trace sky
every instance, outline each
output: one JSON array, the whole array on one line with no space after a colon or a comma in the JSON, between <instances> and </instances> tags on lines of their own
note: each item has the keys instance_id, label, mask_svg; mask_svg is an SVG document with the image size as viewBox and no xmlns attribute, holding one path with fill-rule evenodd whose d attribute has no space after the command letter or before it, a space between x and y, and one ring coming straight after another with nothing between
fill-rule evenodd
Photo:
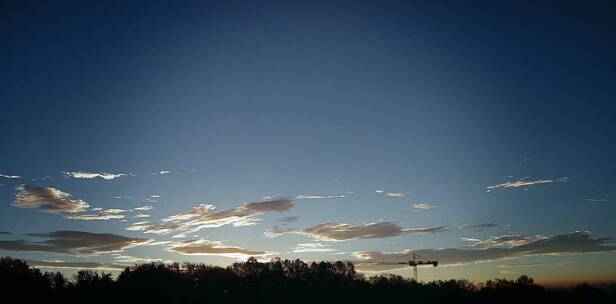
<instances>
[{"instance_id":1,"label":"sky","mask_svg":"<svg viewBox=\"0 0 616 304\"><path fill-rule=\"evenodd\" d=\"M0 9L0 255L22 258L43 269L70 272L82 267L115 272L132 263L189 261L224 266L249 257L355 261L357 269L370 275L385 271L411 277L411 267L392 263L408 261L413 253L439 262L439 267L421 267L419 280L515 278L524 273L545 284L616 280L616 160L615 87L616 71L616 6L608 1L474 1L470 2L402 1L2 1Z\"/></svg>"}]
</instances>

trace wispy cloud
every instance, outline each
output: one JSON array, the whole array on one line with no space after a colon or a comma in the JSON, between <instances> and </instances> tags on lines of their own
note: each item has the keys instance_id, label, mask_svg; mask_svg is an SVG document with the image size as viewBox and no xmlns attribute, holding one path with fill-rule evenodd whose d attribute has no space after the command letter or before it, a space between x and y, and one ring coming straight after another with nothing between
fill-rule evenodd
<instances>
[{"instance_id":1,"label":"wispy cloud","mask_svg":"<svg viewBox=\"0 0 616 304\"><path fill-rule=\"evenodd\" d=\"M427 203L419 202L415 204L413 204L413 208L416 209L420 209L425 210L435 208L439 206L434 205Z\"/></svg>"},{"instance_id":2,"label":"wispy cloud","mask_svg":"<svg viewBox=\"0 0 616 304\"><path fill-rule=\"evenodd\" d=\"M300 243L295 246L292 250L293 253L302 253L323 252L332 252L337 251L326 244L318 243Z\"/></svg>"},{"instance_id":3,"label":"wispy cloud","mask_svg":"<svg viewBox=\"0 0 616 304\"><path fill-rule=\"evenodd\" d=\"M316 239L324 241L343 241L357 239L361 239L382 238L414 233L428 233L441 232L447 230L446 226L411 228L403 228L392 222L383 222L381 223L374 223L362 225L349 224L345 223L328 223L320 224L310 228L304 229L281 229L275 226L271 229L265 232L265 236L271 238L280 236L284 234L297 234L309 236Z\"/></svg>"},{"instance_id":4,"label":"wispy cloud","mask_svg":"<svg viewBox=\"0 0 616 304\"><path fill-rule=\"evenodd\" d=\"M23 208L36 209L48 213L62 214L83 212L91 206L88 203L80 199L72 199L70 194L51 187L35 187L26 185L22 185L17 188L18 193L15 200L12 205L19 208Z\"/></svg>"},{"instance_id":5,"label":"wispy cloud","mask_svg":"<svg viewBox=\"0 0 616 304\"><path fill-rule=\"evenodd\" d=\"M15 175L11 175L1 174L0 172L0 177L8 179L20 179L21 177L22 176Z\"/></svg>"},{"instance_id":6,"label":"wispy cloud","mask_svg":"<svg viewBox=\"0 0 616 304\"><path fill-rule=\"evenodd\" d=\"M284 199L268 201L247 203L239 207L227 210L218 211L214 211L215 206L211 204L201 204L188 211L183 212L164 218L160 224L156 224L133 226L128 227L127 230L138 231L142 231L148 233L163 234L185 232L189 233L196 232L204 228L211 228L220 227L225 225L242 226L247 226L254 225L260 220L255 216L270 212L280 212L287 211L296 204L293 200Z\"/></svg>"},{"instance_id":7,"label":"wispy cloud","mask_svg":"<svg viewBox=\"0 0 616 304\"><path fill-rule=\"evenodd\" d=\"M115 196L112 198L117 199L132 199L132 196Z\"/></svg>"},{"instance_id":8,"label":"wispy cloud","mask_svg":"<svg viewBox=\"0 0 616 304\"><path fill-rule=\"evenodd\" d=\"M358 269L366 271L381 271L401 268L389 263L411 260L413 253L429 259L439 261L439 265L453 265L474 263L526 256L547 255L562 255L583 254L616 251L616 246L610 245L614 241L610 238L591 239L589 232L579 231L568 234L549 236L501 236L478 242L481 246L474 245L466 248L426 249L393 253L387 253L372 251L356 252L355 256L359 259L355 264Z\"/></svg>"},{"instance_id":9,"label":"wispy cloud","mask_svg":"<svg viewBox=\"0 0 616 304\"><path fill-rule=\"evenodd\" d=\"M130 264L139 263L146 263L159 262L163 262L163 260L159 258L145 257L135 256L123 255L118 253L114 253L113 256L116 261L122 263L132 263Z\"/></svg>"},{"instance_id":10,"label":"wispy cloud","mask_svg":"<svg viewBox=\"0 0 616 304\"><path fill-rule=\"evenodd\" d=\"M563 177L558 179L547 179L531 180L527 178L523 178L516 181L510 181L503 183L487 187L485 192L489 192L500 189L508 189L523 188L542 184L559 183L563 183L567 181L568 177Z\"/></svg>"},{"instance_id":11,"label":"wispy cloud","mask_svg":"<svg viewBox=\"0 0 616 304\"><path fill-rule=\"evenodd\" d=\"M145 244L152 241L144 238L132 238L114 234L102 233L95 233L79 231L56 231L49 233L28 234L30 236L48 239L43 241L33 242L24 240L0 241L0 250L42 252L51 252L82 256L113 252L120 252L125 249Z\"/></svg>"},{"instance_id":12,"label":"wispy cloud","mask_svg":"<svg viewBox=\"0 0 616 304\"><path fill-rule=\"evenodd\" d=\"M348 196L344 195L299 195L295 197L296 200L300 200L319 199L330 199L341 198L345 198Z\"/></svg>"},{"instance_id":13,"label":"wispy cloud","mask_svg":"<svg viewBox=\"0 0 616 304\"><path fill-rule=\"evenodd\" d=\"M278 219L277 221L280 222L287 223L294 222L298 220L298 217L296 216L286 216L288 217L283 217Z\"/></svg>"},{"instance_id":14,"label":"wispy cloud","mask_svg":"<svg viewBox=\"0 0 616 304\"><path fill-rule=\"evenodd\" d=\"M150 173L150 175L164 175L169 174L172 172L168 170L162 170L158 172Z\"/></svg>"},{"instance_id":15,"label":"wispy cloud","mask_svg":"<svg viewBox=\"0 0 616 304\"><path fill-rule=\"evenodd\" d=\"M512 268L529 267L533 267L545 265L544 263L536 262L534 263L520 263L504 264L496 266L499 268Z\"/></svg>"},{"instance_id":16,"label":"wispy cloud","mask_svg":"<svg viewBox=\"0 0 616 304\"><path fill-rule=\"evenodd\" d=\"M148 214L139 213L139 214L134 215L134 218L148 218L152 215Z\"/></svg>"},{"instance_id":17,"label":"wispy cloud","mask_svg":"<svg viewBox=\"0 0 616 304\"><path fill-rule=\"evenodd\" d=\"M404 197L408 194L401 192L388 192L384 195L388 197L392 197L399 198Z\"/></svg>"},{"instance_id":18,"label":"wispy cloud","mask_svg":"<svg viewBox=\"0 0 616 304\"><path fill-rule=\"evenodd\" d=\"M151 205L143 205L145 206L136 207L131 210L138 211L149 211L153 209L153 206Z\"/></svg>"},{"instance_id":19,"label":"wispy cloud","mask_svg":"<svg viewBox=\"0 0 616 304\"><path fill-rule=\"evenodd\" d=\"M94 208L90 211L98 211L97 213L83 214L73 214L67 215L64 217L68 219L79 220L102 220L121 219L125 217L127 210L119 209L108 209Z\"/></svg>"},{"instance_id":20,"label":"wispy cloud","mask_svg":"<svg viewBox=\"0 0 616 304\"><path fill-rule=\"evenodd\" d=\"M603 202L607 202L607 199L601 198L586 198L588 199L584 199L588 202L594 202L592 203L596 202L600 203Z\"/></svg>"},{"instance_id":21,"label":"wispy cloud","mask_svg":"<svg viewBox=\"0 0 616 304\"><path fill-rule=\"evenodd\" d=\"M161 196L160 195L152 194L154 195L150 195L146 197L145 196L145 200L148 202L155 203L160 201Z\"/></svg>"},{"instance_id":22,"label":"wispy cloud","mask_svg":"<svg viewBox=\"0 0 616 304\"><path fill-rule=\"evenodd\" d=\"M184 255L220 256L232 258L240 260L244 260L249 257L254 256L262 256L267 255L267 252L259 250L253 250L236 247L222 245L222 243L218 241L210 241L201 239L199 240L189 240L179 243L174 243L168 247L168 251L175 252Z\"/></svg>"},{"instance_id":23,"label":"wispy cloud","mask_svg":"<svg viewBox=\"0 0 616 304\"><path fill-rule=\"evenodd\" d=\"M520 246L549 238L550 237L538 235L534 236L514 235L503 235L501 236L493 237L483 240L475 241L472 245L472 247L483 249L490 248L504 248Z\"/></svg>"},{"instance_id":24,"label":"wispy cloud","mask_svg":"<svg viewBox=\"0 0 616 304\"><path fill-rule=\"evenodd\" d=\"M101 178L105 180L112 180L123 176L127 176L127 174L121 173L112 173L98 172L98 173L79 171L63 171L62 173L67 176L70 177L77 179L90 179Z\"/></svg>"},{"instance_id":25,"label":"wispy cloud","mask_svg":"<svg viewBox=\"0 0 616 304\"><path fill-rule=\"evenodd\" d=\"M25 260L29 266L40 268L66 269L79 269L108 270L106 271L115 270L122 270L128 266L124 265L121 265L113 263L82 262L75 262L53 261L31 260Z\"/></svg>"}]
</instances>

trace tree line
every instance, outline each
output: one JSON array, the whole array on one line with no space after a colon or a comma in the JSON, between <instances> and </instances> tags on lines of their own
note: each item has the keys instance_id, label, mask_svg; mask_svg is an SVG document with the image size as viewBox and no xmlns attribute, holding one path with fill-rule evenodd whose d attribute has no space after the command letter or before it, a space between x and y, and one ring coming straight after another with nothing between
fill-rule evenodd
<instances>
[{"instance_id":1,"label":"tree line","mask_svg":"<svg viewBox=\"0 0 616 304\"><path fill-rule=\"evenodd\" d=\"M280 303L507 303L520 303L525 300L542 303L616 303L615 288L597 288L586 284L564 289L547 289L535 283L532 278L521 276L517 280L496 279L477 284L464 280L442 280L423 283L392 274L385 274L369 277L357 272L351 262L306 262L299 260L283 260L275 258L268 262L260 262L253 258L233 264L226 268L201 264L188 263L180 264L147 263L125 268L115 279L110 273L82 270L69 279L59 272L42 272L37 268L31 267L24 261L3 256L0 260L0 299L5 303L35 303L34 301L60 301L64 303Z\"/></svg>"}]
</instances>

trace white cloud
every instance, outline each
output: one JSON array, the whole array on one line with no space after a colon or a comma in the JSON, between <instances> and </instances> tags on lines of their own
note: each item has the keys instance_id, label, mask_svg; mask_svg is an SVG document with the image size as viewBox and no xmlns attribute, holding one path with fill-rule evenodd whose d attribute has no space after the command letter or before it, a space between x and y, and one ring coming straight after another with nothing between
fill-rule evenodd
<instances>
[{"instance_id":1,"label":"white cloud","mask_svg":"<svg viewBox=\"0 0 616 304\"><path fill-rule=\"evenodd\" d=\"M163 260L159 258L146 257L132 256L125 255L114 253L116 254L112 254L117 262L124 263L133 263L131 264L140 263L164 262L163 261Z\"/></svg>"},{"instance_id":2,"label":"white cloud","mask_svg":"<svg viewBox=\"0 0 616 304\"><path fill-rule=\"evenodd\" d=\"M80 270L85 269L104 270L109 271L118 270L122 270L128 266L124 265L120 265L112 263L83 262L66 262L62 261L30 260L26 260L27 264L30 266L38 268L66 269L78 269Z\"/></svg>"},{"instance_id":3,"label":"white cloud","mask_svg":"<svg viewBox=\"0 0 616 304\"><path fill-rule=\"evenodd\" d=\"M295 197L296 200L300 200L317 199L328 199L341 198L345 198L348 196L344 195L299 195Z\"/></svg>"},{"instance_id":4,"label":"white cloud","mask_svg":"<svg viewBox=\"0 0 616 304\"><path fill-rule=\"evenodd\" d=\"M146 201L149 202L153 203L158 202L159 202L159 201L161 197L162 196L158 195L153 194L155 195L150 195L146 197L145 198Z\"/></svg>"},{"instance_id":5,"label":"white cloud","mask_svg":"<svg viewBox=\"0 0 616 304\"><path fill-rule=\"evenodd\" d=\"M153 206L151 205L143 205L145 206L136 207L131 210L138 211L149 211L153 209Z\"/></svg>"},{"instance_id":6,"label":"white cloud","mask_svg":"<svg viewBox=\"0 0 616 304\"><path fill-rule=\"evenodd\" d=\"M164 175L169 174L172 172L168 170L162 170L158 172L151 173L148 175Z\"/></svg>"},{"instance_id":7,"label":"white cloud","mask_svg":"<svg viewBox=\"0 0 616 304\"><path fill-rule=\"evenodd\" d=\"M127 174L121 173L113 174L115 173L107 173L101 172L97 173L78 171L74 171L76 172L61 172L67 176L78 179L88 179L101 178L105 180L111 180L124 176L128 175Z\"/></svg>"},{"instance_id":8,"label":"white cloud","mask_svg":"<svg viewBox=\"0 0 616 304\"><path fill-rule=\"evenodd\" d=\"M430 203L424 203L420 202L413 205L414 210L415 209L420 209L425 210L435 208L439 206L428 204Z\"/></svg>"},{"instance_id":9,"label":"white cloud","mask_svg":"<svg viewBox=\"0 0 616 304\"><path fill-rule=\"evenodd\" d=\"M158 234L178 233L182 232L189 233L193 233L205 228L214 228L226 225L233 225L234 227L255 225L260 219L255 216L270 212L280 212L287 211L295 205L294 200L282 199L278 200L246 203L239 207L227 210L218 211L214 211L215 206L211 204L201 204L188 211L183 212L164 218L160 224L155 224L132 226L128 227L127 230Z\"/></svg>"},{"instance_id":10,"label":"white cloud","mask_svg":"<svg viewBox=\"0 0 616 304\"><path fill-rule=\"evenodd\" d=\"M8 179L19 179L22 177L20 176L14 175L10 175L0 174L0 177Z\"/></svg>"},{"instance_id":11,"label":"white cloud","mask_svg":"<svg viewBox=\"0 0 616 304\"><path fill-rule=\"evenodd\" d=\"M120 209L116 209L94 210L97 209L102 209L100 208L94 208L90 211L98 211L98 213L92 214L75 214L65 215L65 218L69 219L78 220L102 220L121 219L125 217L126 210Z\"/></svg>"},{"instance_id":12,"label":"white cloud","mask_svg":"<svg viewBox=\"0 0 616 304\"><path fill-rule=\"evenodd\" d=\"M132 199L132 196L115 196L112 198L117 199Z\"/></svg>"},{"instance_id":13,"label":"white cloud","mask_svg":"<svg viewBox=\"0 0 616 304\"><path fill-rule=\"evenodd\" d=\"M145 214L142 213L138 214L137 214L133 217L136 218L148 218L152 215L148 214Z\"/></svg>"},{"instance_id":14,"label":"white cloud","mask_svg":"<svg viewBox=\"0 0 616 304\"><path fill-rule=\"evenodd\" d=\"M332 252L336 251L335 249L328 247L330 246L325 244L319 243L300 243L295 246L292 250L293 253L301 253L322 252Z\"/></svg>"},{"instance_id":15,"label":"white cloud","mask_svg":"<svg viewBox=\"0 0 616 304\"><path fill-rule=\"evenodd\" d=\"M489 192L500 189L511 189L523 187L528 187L536 185L554 183L563 183L567 181L568 177L561 177L563 178L556 179L530 180L525 178L515 181L510 181L503 183L487 187L485 192Z\"/></svg>"},{"instance_id":16,"label":"white cloud","mask_svg":"<svg viewBox=\"0 0 616 304\"><path fill-rule=\"evenodd\" d=\"M389 192L385 194L386 196L390 197L394 197L399 198L404 197L408 194L401 192Z\"/></svg>"}]
</instances>

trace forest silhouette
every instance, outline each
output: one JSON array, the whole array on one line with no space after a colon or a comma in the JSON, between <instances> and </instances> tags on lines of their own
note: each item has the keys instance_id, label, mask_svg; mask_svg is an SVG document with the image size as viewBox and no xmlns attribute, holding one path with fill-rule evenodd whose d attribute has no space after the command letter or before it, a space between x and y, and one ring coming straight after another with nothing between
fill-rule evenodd
<instances>
[{"instance_id":1,"label":"forest silhouette","mask_svg":"<svg viewBox=\"0 0 616 304\"><path fill-rule=\"evenodd\" d=\"M515 280L496 279L477 284L464 280L451 280L422 283L397 275L387 274L368 277L356 271L351 262L304 262L300 260L282 260L276 257L269 262L260 262L253 258L233 264L226 268L193 263L175 264L152 263L136 265L126 268L115 279L110 273L82 270L71 278L66 278L61 272L43 272L37 268L29 266L26 261L3 256L0 260L0 281L3 303L34 303L38 301L68 303L401 303L520 303L525 300L540 303L616 303L616 296L613 285L608 288L599 288L583 283L571 288L549 289L536 284L531 277L521 276Z\"/></svg>"}]
</instances>

